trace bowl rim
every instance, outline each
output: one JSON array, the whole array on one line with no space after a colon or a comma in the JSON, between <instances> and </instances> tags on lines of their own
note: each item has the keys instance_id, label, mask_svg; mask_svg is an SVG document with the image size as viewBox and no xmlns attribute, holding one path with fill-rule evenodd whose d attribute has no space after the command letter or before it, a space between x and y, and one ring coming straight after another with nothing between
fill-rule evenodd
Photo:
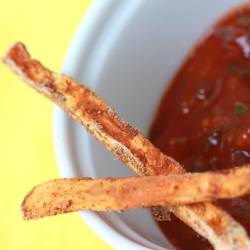
<instances>
[{"instance_id":1,"label":"bowl rim","mask_svg":"<svg viewBox=\"0 0 250 250\"><path fill-rule=\"evenodd\" d=\"M91 52L94 41L98 38L99 33L109 18L110 13L123 5L129 5L128 0L123 0L119 1L113 0L100 1L94 0L81 21L70 43L64 60L61 72L66 75L70 76L77 80L77 72L79 69L79 60L81 61L81 68L86 67L91 56ZM149 240L142 237L138 234L136 237L141 239L139 243L122 232L106 220L99 212L85 211L79 211L78 213L85 222L95 233L97 235L109 245L117 249L136 249L140 250L155 249L167 249L153 243ZM70 151L68 145L70 143L68 134L68 127L70 123L74 123L63 110L56 105L55 104L53 112L53 135L54 149L57 163L59 170L60 176L64 178L69 178L79 176L76 170L71 167L74 162ZM135 5L135 1L129 0L130 5ZM81 58L79 59L79 49L81 52ZM91 170L88 171L89 175L92 175ZM93 85L88 87L94 89ZM89 138L85 138L87 143L88 139Z\"/></svg>"}]
</instances>

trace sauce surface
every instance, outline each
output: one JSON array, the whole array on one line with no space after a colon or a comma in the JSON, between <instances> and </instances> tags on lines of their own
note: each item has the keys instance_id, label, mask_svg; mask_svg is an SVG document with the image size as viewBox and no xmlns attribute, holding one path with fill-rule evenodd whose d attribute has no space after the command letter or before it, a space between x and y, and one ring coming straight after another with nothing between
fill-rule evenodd
<instances>
[{"instance_id":1,"label":"sauce surface","mask_svg":"<svg viewBox=\"0 0 250 250\"><path fill-rule=\"evenodd\" d=\"M241 166L246 163L250 163L250 3L232 11L216 23L209 32L192 51L171 83L161 102L150 132L150 140L166 154L172 157L183 165L188 172L194 172L213 171ZM160 228L177 249L213 249L208 241L200 236L173 215L171 215L171 221L158 222ZM244 226L250 236L250 195L231 200L219 200L218 204L226 210L239 222Z\"/></svg>"}]
</instances>

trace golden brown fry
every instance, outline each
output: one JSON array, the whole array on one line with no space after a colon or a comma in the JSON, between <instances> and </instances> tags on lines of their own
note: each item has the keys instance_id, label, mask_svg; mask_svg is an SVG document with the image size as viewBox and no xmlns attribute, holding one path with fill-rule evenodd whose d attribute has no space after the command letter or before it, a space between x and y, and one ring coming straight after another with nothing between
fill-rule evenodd
<instances>
[{"instance_id":1,"label":"golden brown fry","mask_svg":"<svg viewBox=\"0 0 250 250\"><path fill-rule=\"evenodd\" d=\"M146 207L159 205L169 207L178 206L176 205L194 203L221 198L227 199L239 197L250 192L250 165L240 168L222 172L212 172L178 175L158 176L136 177L110 178L100 179L81 178L61 179L53 180L37 186L31 191L27 195L22 205L24 219L36 219L48 216L80 210L94 210L98 211L123 210L128 210L140 207Z\"/></svg>"},{"instance_id":2,"label":"golden brown fry","mask_svg":"<svg viewBox=\"0 0 250 250\"><path fill-rule=\"evenodd\" d=\"M175 161L171 158L164 155L159 149L155 148L149 140L142 136L139 130L134 128L124 121L119 118L114 110L102 99L87 87L76 82L71 78L63 75L57 74L44 67L40 62L31 59L24 45L20 43L16 43L7 53L3 58L3 62L23 80L42 94L57 104L76 120L80 123L98 140L118 158L133 169L138 174L149 175L179 173L183 173L184 169Z\"/></svg>"},{"instance_id":3,"label":"golden brown fry","mask_svg":"<svg viewBox=\"0 0 250 250\"><path fill-rule=\"evenodd\" d=\"M246 233L238 223L222 209L214 205L210 202L199 203L191 204L187 206L177 206L173 208L176 216L180 218L190 218L184 221L197 232L201 235L206 235L206 237L212 244L215 250L224 250L231 249L235 250L242 249L250 249L250 245L248 237Z\"/></svg>"},{"instance_id":4,"label":"golden brown fry","mask_svg":"<svg viewBox=\"0 0 250 250\"><path fill-rule=\"evenodd\" d=\"M69 77L52 72L37 61L31 59L24 45L20 43L16 43L6 54L3 58L3 62L24 81L65 110L68 114L85 127L98 140L118 158L134 170L140 176L151 175L182 174L184 170L176 161L160 152L153 144L142 136L139 130L133 128L125 122L121 120L113 110L99 97L93 92L84 86L79 84ZM250 243L246 232L242 226L231 218L231 216L212 203L206 202L203 204L205 213L200 213L200 206L196 205L188 206L182 205L173 211L179 218L203 236L207 238L214 247L218 246L222 249L250 249ZM227 224L222 225L222 221L218 220L218 216L224 217ZM210 223L206 220L209 214L210 221L216 221L216 223ZM230 231L225 229L230 227ZM206 232L211 231L211 233Z\"/></svg>"}]
</instances>

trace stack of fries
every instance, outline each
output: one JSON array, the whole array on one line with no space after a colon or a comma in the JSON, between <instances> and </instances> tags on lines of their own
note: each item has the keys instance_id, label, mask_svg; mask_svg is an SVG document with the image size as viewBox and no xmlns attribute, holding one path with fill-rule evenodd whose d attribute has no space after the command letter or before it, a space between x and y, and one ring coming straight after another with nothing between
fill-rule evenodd
<instances>
[{"instance_id":1,"label":"stack of fries","mask_svg":"<svg viewBox=\"0 0 250 250\"><path fill-rule=\"evenodd\" d=\"M141 134L139 130L134 128L124 121L120 119L116 113L107 103L88 88L76 82L70 77L52 72L37 61L32 59L22 43L17 43L3 56L3 62L26 83L58 105L83 126L99 141L119 159L136 172L140 176L118 178L94 179L82 177L76 178L52 180L34 187L27 195L22 203L23 219L37 219L47 216L81 210L95 210L99 211L126 210L142 207L150 207L157 219L167 219L167 211L172 212L198 233L209 240L215 249L250 249L250 242L245 229L226 212L214 203L214 199L230 199L250 193L250 165L222 172L186 173L183 167L173 159L165 155Z\"/></svg>"}]
</instances>

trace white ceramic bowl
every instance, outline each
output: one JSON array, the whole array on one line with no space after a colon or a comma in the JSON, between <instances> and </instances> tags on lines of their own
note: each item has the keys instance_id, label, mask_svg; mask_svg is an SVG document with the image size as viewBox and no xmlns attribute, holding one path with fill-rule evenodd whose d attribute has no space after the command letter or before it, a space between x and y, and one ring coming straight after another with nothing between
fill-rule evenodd
<instances>
[{"instance_id":1,"label":"white ceramic bowl","mask_svg":"<svg viewBox=\"0 0 250 250\"><path fill-rule=\"evenodd\" d=\"M247 1L237 0L191 0L187 1L179 0L172 1L168 0L95 0L80 24L69 47L63 66L62 72L87 85L101 96L116 110L120 117L141 130L146 137L159 101L167 83L173 76L187 54L192 47L214 21L231 8ZM85 129L71 119L59 108L55 106L53 126L55 151L59 169L62 177L88 176L92 177L123 176L134 175L133 171L120 162L114 160L114 156L88 134ZM138 209L133 211L119 213L115 212L99 213L84 211L79 212L81 216L93 231L111 246L116 249L174 249L162 235L147 209Z\"/></svg>"}]
</instances>

